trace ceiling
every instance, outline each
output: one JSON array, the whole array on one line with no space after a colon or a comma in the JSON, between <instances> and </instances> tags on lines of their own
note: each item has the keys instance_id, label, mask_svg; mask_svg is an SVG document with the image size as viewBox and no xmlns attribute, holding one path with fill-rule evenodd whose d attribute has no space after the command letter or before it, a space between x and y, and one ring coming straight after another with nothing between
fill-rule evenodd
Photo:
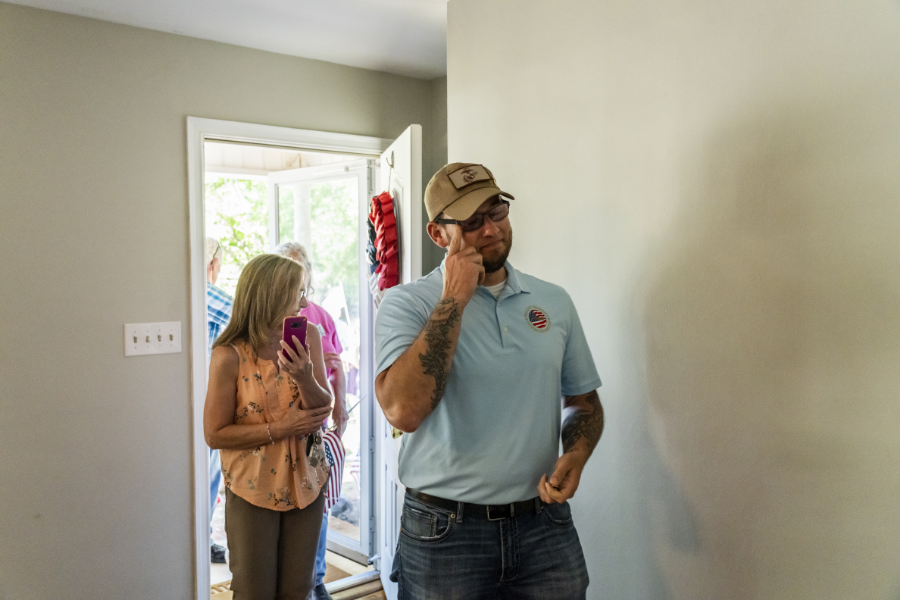
<instances>
[{"instance_id":1,"label":"ceiling","mask_svg":"<svg viewBox=\"0 0 900 600\"><path fill-rule=\"evenodd\" d=\"M426 79L440 77L446 74L446 0L7 0L17 4L284 54Z\"/></svg>"}]
</instances>

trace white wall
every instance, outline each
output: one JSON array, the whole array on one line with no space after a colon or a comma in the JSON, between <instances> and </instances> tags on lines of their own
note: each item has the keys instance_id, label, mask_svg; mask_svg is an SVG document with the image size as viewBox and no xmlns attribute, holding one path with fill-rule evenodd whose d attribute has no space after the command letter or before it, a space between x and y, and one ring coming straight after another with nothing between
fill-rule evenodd
<instances>
[{"instance_id":1,"label":"white wall","mask_svg":"<svg viewBox=\"0 0 900 600\"><path fill-rule=\"evenodd\" d=\"M193 596L189 353L124 359L122 325L127 322L181 321L189 334L189 293L186 117L195 116L393 138L411 123L422 123L427 144L445 134L431 135L434 83L101 22L0 3L0 305L4 313L0 335L0 590L1 599L181 599Z\"/></svg>"},{"instance_id":2,"label":"white wall","mask_svg":"<svg viewBox=\"0 0 900 600\"><path fill-rule=\"evenodd\" d=\"M833 1L789 0L581 1L450 0L448 70L449 160L484 161L517 199L513 205L516 267L566 286L578 307L602 378L608 426L573 505L592 580L590 599L769 600L900 599L900 401L900 58L900 4L883 0Z\"/></svg>"}]
</instances>

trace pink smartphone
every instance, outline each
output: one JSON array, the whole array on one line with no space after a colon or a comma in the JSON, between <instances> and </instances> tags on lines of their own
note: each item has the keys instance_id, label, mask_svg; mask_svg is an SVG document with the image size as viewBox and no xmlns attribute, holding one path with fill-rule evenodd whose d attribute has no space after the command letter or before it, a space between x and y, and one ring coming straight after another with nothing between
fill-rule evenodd
<instances>
[{"instance_id":1,"label":"pink smartphone","mask_svg":"<svg viewBox=\"0 0 900 600\"><path fill-rule=\"evenodd\" d=\"M296 336L305 350L306 350L307 317L303 316L296 316L292 317L285 317L283 325L283 339L296 353L297 351L292 338Z\"/></svg>"}]
</instances>

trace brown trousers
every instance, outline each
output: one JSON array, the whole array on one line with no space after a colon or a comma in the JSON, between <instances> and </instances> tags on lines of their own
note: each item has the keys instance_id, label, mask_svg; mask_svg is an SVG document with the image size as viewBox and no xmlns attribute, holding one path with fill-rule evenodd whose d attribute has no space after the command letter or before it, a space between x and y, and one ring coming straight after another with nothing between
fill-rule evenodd
<instances>
[{"instance_id":1,"label":"brown trousers","mask_svg":"<svg viewBox=\"0 0 900 600\"><path fill-rule=\"evenodd\" d=\"M305 508L286 511L276 511L255 506L226 489L225 526L230 557L229 564L233 577L231 586L234 600L305 600L314 587L317 546L322 525L325 498L324 489L318 498Z\"/></svg>"}]
</instances>

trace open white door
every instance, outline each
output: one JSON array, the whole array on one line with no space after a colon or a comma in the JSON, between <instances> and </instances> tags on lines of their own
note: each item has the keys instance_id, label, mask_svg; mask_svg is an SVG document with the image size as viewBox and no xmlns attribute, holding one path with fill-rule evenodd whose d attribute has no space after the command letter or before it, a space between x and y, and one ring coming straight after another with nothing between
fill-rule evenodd
<instances>
[{"instance_id":1,"label":"open white door","mask_svg":"<svg viewBox=\"0 0 900 600\"><path fill-rule=\"evenodd\" d=\"M356 291L351 293L344 286L334 287L325 295L311 298L332 314L342 340L347 365L359 365L355 378L352 367L347 369L348 387L346 396L350 419L342 439L346 451L340 507L344 509L339 517L335 508L329 518L327 549L365 565L376 552L373 478L374 436L372 426L372 345L373 305L368 288L365 252L368 206L375 185L374 178L375 160L363 158L330 164L282 171L269 174L269 237L272 250L281 242L298 241L311 251L313 263L332 271L341 268L358 272ZM329 260L314 254L315 245L333 248L335 240L343 240L347 249L357 248L354 261L351 252L343 254L335 250ZM324 221L314 222L314 214ZM348 243L351 235L357 243ZM341 256L344 262L334 262Z\"/></svg>"},{"instance_id":2,"label":"open white door","mask_svg":"<svg viewBox=\"0 0 900 600\"><path fill-rule=\"evenodd\" d=\"M379 192L388 190L393 198L395 207L399 207L398 236L400 243L400 284L407 283L422 276L422 210L423 198L421 125L412 125L381 155ZM379 509L378 535L380 560L378 566L387 599L397 600L397 585L389 580L395 550L397 546L405 488L398 478L398 455L401 439L393 439L391 427L376 403L375 444L379 454L376 492Z\"/></svg>"}]
</instances>

